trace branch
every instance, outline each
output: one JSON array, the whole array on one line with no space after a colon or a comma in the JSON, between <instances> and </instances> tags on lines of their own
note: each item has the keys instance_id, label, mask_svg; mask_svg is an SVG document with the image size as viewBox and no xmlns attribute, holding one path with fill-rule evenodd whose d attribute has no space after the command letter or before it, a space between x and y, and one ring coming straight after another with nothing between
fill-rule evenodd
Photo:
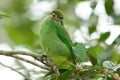
<instances>
[{"instance_id":1,"label":"branch","mask_svg":"<svg viewBox=\"0 0 120 80\"><path fill-rule=\"evenodd\" d=\"M25 55L30 56L34 58L36 57L40 57L40 55L36 53L31 52L19 51L6 51L0 50L0 55L9 56L17 59L31 64L35 66L39 67L43 69L49 70L51 69L44 66L41 66L41 65L32 61L26 59L22 57L16 56L19 55Z\"/></svg>"},{"instance_id":2,"label":"branch","mask_svg":"<svg viewBox=\"0 0 120 80\"><path fill-rule=\"evenodd\" d=\"M15 62L15 64L19 66L20 67L16 70L21 69L19 70L24 69L24 74L28 77L30 78L31 76L29 69L27 69L27 67L20 61L16 59Z\"/></svg>"},{"instance_id":3,"label":"branch","mask_svg":"<svg viewBox=\"0 0 120 80\"><path fill-rule=\"evenodd\" d=\"M47 59L47 57L43 55L42 57L41 55L41 57L43 61L43 63L44 63L51 67L52 71L54 71L57 75L58 78L60 75L58 68L56 65L57 64L54 64L51 60Z\"/></svg>"},{"instance_id":4,"label":"branch","mask_svg":"<svg viewBox=\"0 0 120 80\"><path fill-rule=\"evenodd\" d=\"M11 67L4 64L0 62L0 66L1 65L12 70L16 72L25 78L25 80L30 80L29 77L26 76L22 73Z\"/></svg>"},{"instance_id":5,"label":"branch","mask_svg":"<svg viewBox=\"0 0 120 80\"><path fill-rule=\"evenodd\" d=\"M26 55L26 56L30 56L36 59L36 60L38 60L47 66L49 66L49 64L46 64L46 61L43 61L47 59L47 57L43 55L42 57L40 54L37 53L33 53L33 52L26 52L26 51L3 51L3 50L0 50L0 55L5 55L5 56L12 56L12 55ZM45 58L46 57L46 59ZM44 59L44 60L43 60Z\"/></svg>"},{"instance_id":6,"label":"branch","mask_svg":"<svg viewBox=\"0 0 120 80\"><path fill-rule=\"evenodd\" d=\"M33 65L41 68L46 70L55 72L57 75L58 76L60 76L60 74L57 67L51 60L46 57L48 56L43 55L41 56L40 54L31 52L21 51L6 51L0 50L0 55L2 55L12 57L25 62L29 63ZM19 56L19 55L23 55L30 56L39 61L45 65L48 67L46 67L32 61ZM49 67L50 67L50 68L49 69Z\"/></svg>"},{"instance_id":7,"label":"branch","mask_svg":"<svg viewBox=\"0 0 120 80\"><path fill-rule=\"evenodd\" d=\"M46 67L34 62L21 57L20 56L12 55L11 57L15 58L22 61L29 63L33 65L41 68L47 70L52 70L50 68Z\"/></svg>"},{"instance_id":8,"label":"branch","mask_svg":"<svg viewBox=\"0 0 120 80\"><path fill-rule=\"evenodd\" d=\"M0 50L0 55L4 55L9 56L18 54L19 55L25 55L33 57L41 57L40 54L32 52L24 51L10 51Z\"/></svg>"}]
</instances>

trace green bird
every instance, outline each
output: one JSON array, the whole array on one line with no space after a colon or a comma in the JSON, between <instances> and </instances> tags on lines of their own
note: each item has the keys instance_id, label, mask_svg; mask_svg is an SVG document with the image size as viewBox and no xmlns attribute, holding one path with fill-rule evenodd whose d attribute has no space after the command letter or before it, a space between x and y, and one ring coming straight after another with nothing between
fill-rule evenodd
<instances>
[{"instance_id":1,"label":"green bird","mask_svg":"<svg viewBox=\"0 0 120 80\"><path fill-rule=\"evenodd\" d=\"M75 64L74 55L72 49L72 42L70 38L70 37L66 31L64 27L63 20L63 15L59 10L55 10L53 11L52 11L48 17L41 23L40 28L40 45L45 54L49 57L48 58L52 59L59 56L63 56L67 58L67 59Z\"/></svg>"}]
</instances>

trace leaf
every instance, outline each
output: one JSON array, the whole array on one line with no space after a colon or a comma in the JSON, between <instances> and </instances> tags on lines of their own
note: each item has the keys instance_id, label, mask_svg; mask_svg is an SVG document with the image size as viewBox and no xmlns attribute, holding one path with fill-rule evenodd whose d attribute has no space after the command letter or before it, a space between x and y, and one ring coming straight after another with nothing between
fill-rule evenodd
<instances>
[{"instance_id":1,"label":"leaf","mask_svg":"<svg viewBox=\"0 0 120 80\"><path fill-rule=\"evenodd\" d=\"M107 76L107 80L114 80L114 78L110 76Z\"/></svg>"},{"instance_id":2,"label":"leaf","mask_svg":"<svg viewBox=\"0 0 120 80\"><path fill-rule=\"evenodd\" d=\"M53 62L58 66L60 67L58 68L66 68L70 67L70 62L66 59L68 58L61 56L57 56L59 57L52 58Z\"/></svg>"},{"instance_id":3,"label":"leaf","mask_svg":"<svg viewBox=\"0 0 120 80\"><path fill-rule=\"evenodd\" d=\"M101 53L102 55L103 50L103 47L102 47L98 45L93 47L88 48L88 51L91 53L97 58L97 55L98 57Z\"/></svg>"},{"instance_id":4,"label":"leaf","mask_svg":"<svg viewBox=\"0 0 120 80\"><path fill-rule=\"evenodd\" d=\"M105 0L105 9L107 14L110 15L112 14L113 10L114 1L112 0Z\"/></svg>"},{"instance_id":5,"label":"leaf","mask_svg":"<svg viewBox=\"0 0 120 80\"><path fill-rule=\"evenodd\" d=\"M97 58L95 56L94 57L92 53L88 52L87 54L89 58L89 59L93 66L97 65Z\"/></svg>"},{"instance_id":6,"label":"leaf","mask_svg":"<svg viewBox=\"0 0 120 80\"><path fill-rule=\"evenodd\" d=\"M10 18L10 16L2 12L0 12L0 17L6 17Z\"/></svg>"},{"instance_id":7,"label":"leaf","mask_svg":"<svg viewBox=\"0 0 120 80\"><path fill-rule=\"evenodd\" d=\"M98 1L91 1L91 3L90 7L94 10L96 8L97 2Z\"/></svg>"},{"instance_id":8,"label":"leaf","mask_svg":"<svg viewBox=\"0 0 120 80\"><path fill-rule=\"evenodd\" d=\"M99 57L102 53L103 52L103 48L100 46L94 46L96 47L91 47L88 49L88 53L87 53L89 58L91 62L94 66L96 65L100 65L101 61L100 62L100 57Z\"/></svg>"},{"instance_id":9,"label":"leaf","mask_svg":"<svg viewBox=\"0 0 120 80\"><path fill-rule=\"evenodd\" d=\"M120 76L120 69L119 67L116 71Z\"/></svg>"},{"instance_id":10,"label":"leaf","mask_svg":"<svg viewBox=\"0 0 120 80\"><path fill-rule=\"evenodd\" d=\"M113 16L115 26L116 25L120 25L120 16Z\"/></svg>"},{"instance_id":11,"label":"leaf","mask_svg":"<svg viewBox=\"0 0 120 80\"><path fill-rule=\"evenodd\" d=\"M105 41L110 35L110 32L104 32L106 33L102 33L99 39L99 42Z\"/></svg>"},{"instance_id":12,"label":"leaf","mask_svg":"<svg viewBox=\"0 0 120 80\"><path fill-rule=\"evenodd\" d=\"M112 60L116 62L117 63L119 63L120 61L120 56L114 48L112 51Z\"/></svg>"},{"instance_id":13,"label":"leaf","mask_svg":"<svg viewBox=\"0 0 120 80\"><path fill-rule=\"evenodd\" d=\"M88 32L90 36L93 32L97 31L96 30L96 26L98 23L98 16L95 14L93 13L92 12L88 21L88 26L89 24L88 28Z\"/></svg>"},{"instance_id":14,"label":"leaf","mask_svg":"<svg viewBox=\"0 0 120 80\"><path fill-rule=\"evenodd\" d=\"M120 44L120 35L118 35L118 37L113 41L112 45Z\"/></svg>"},{"instance_id":15,"label":"leaf","mask_svg":"<svg viewBox=\"0 0 120 80\"><path fill-rule=\"evenodd\" d=\"M95 79L96 73L96 71L102 71L104 68L101 66L92 66L90 67L85 70L79 72L79 75L81 79L77 79L79 80L97 80L99 79ZM93 77L94 77L94 78L93 79ZM90 78L91 78L92 79L90 79Z\"/></svg>"},{"instance_id":16,"label":"leaf","mask_svg":"<svg viewBox=\"0 0 120 80\"><path fill-rule=\"evenodd\" d=\"M78 60L84 62L82 61L87 61L88 60L87 56L86 52L87 54L87 49L85 47L82 43L75 43L72 48L73 50L74 55L75 54L78 59Z\"/></svg>"},{"instance_id":17,"label":"leaf","mask_svg":"<svg viewBox=\"0 0 120 80\"><path fill-rule=\"evenodd\" d=\"M96 26L92 26L90 27L89 28L89 35L96 31Z\"/></svg>"},{"instance_id":18,"label":"leaf","mask_svg":"<svg viewBox=\"0 0 120 80\"><path fill-rule=\"evenodd\" d=\"M106 60L107 60L112 57L112 49L111 48L107 48L105 51L104 50L102 54L100 54L100 61L101 63Z\"/></svg>"},{"instance_id":19,"label":"leaf","mask_svg":"<svg viewBox=\"0 0 120 80\"><path fill-rule=\"evenodd\" d=\"M103 67L111 69L114 67L114 63L113 63L110 61L104 61L103 63Z\"/></svg>"},{"instance_id":20,"label":"leaf","mask_svg":"<svg viewBox=\"0 0 120 80\"><path fill-rule=\"evenodd\" d=\"M69 78L71 75L73 71L72 70L69 70L65 71L65 72L61 74L60 78L57 80L69 80Z\"/></svg>"}]
</instances>

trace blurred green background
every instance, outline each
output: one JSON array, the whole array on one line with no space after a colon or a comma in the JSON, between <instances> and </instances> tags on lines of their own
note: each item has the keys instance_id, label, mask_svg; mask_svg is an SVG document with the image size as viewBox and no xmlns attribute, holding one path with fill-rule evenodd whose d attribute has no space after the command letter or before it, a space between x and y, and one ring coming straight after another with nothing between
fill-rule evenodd
<instances>
[{"instance_id":1,"label":"blurred green background","mask_svg":"<svg viewBox=\"0 0 120 80\"><path fill-rule=\"evenodd\" d=\"M69 33L74 43L75 41L84 43L88 47L92 47L100 45L101 46L102 44L102 47L107 46L107 47L113 45L111 46L118 44L120 41L118 41L115 43L117 37L117 35L119 40L119 33L114 35L116 37L112 38L106 42L107 39L111 36L113 35L110 30L114 30L114 28L111 28L117 25L118 28L120 24L120 8L118 4L119 0L0 0L0 43L6 43L12 46L18 45L22 45L30 49L39 51L40 46L39 45L39 25L44 18L53 10L56 9L60 9L64 14L64 23L65 27ZM106 26L111 29L106 30ZM99 30L102 29L103 31Z\"/></svg>"}]
</instances>

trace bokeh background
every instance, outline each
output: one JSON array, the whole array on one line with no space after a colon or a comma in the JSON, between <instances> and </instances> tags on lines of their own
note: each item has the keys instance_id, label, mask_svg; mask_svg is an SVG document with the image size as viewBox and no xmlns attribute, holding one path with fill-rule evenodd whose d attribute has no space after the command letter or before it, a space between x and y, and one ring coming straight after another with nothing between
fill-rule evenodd
<instances>
[{"instance_id":1,"label":"bokeh background","mask_svg":"<svg viewBox=\"0 0 120 80\"><path fill-rule=\"evenodd\" d=\"M111 57L112 53L119 54L120 46L119 47L120 39L120 1L118 0L0 0L0 50L19 50L17 49L25 50L29 50L40 53L39 36L39 26L41 22L51 11L55 9L59 9L63 12L64 16L64 25L70 36L73 42L79 42L84 43L87 48L94 49L101 53L105 51L106 51L106 53L112 50L110 55L108 56ZM6 59L1 58L2 60L0 61L4 60L3 62L7 64L13 62L8 62L8 57L6 62ZM117 63L119 62L119 58L115 57ZM3 72L1 70L0 72L0 77ZM17 80L12 78L11 80Z\"/></svg>"}]
</instances>

